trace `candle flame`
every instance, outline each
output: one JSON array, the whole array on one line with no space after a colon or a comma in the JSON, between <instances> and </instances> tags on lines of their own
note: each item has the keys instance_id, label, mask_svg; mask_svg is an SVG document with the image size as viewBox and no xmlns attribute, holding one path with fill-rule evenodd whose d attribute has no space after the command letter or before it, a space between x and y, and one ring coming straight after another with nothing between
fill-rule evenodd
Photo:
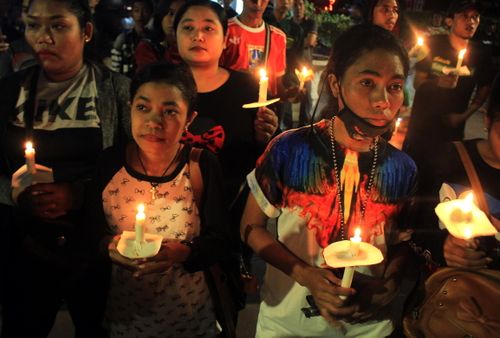
<instances>
[{"instance_id":1,"label":"candle flame","mask_svg":"<svg viewBox=\"0 0 500 338\"><path fill-rule=\"evenodd\" d=\"M27 151L31 151L33 150L33 146L32 142L28 141L29 142L26 142L25 146Z\"/></svg>"},{"instance_id":2,"label":"candle flame","mask_svg":"<svg viewBox=\"0 0 500 338\"><path fill-rule=\"evenodd\" d=\"M424 39L422 37L418 37L417 40L417 45L419 46L423 46L424 42Z\"/></svg>"},{"instance_id":3,"label":"candle flame","mask_svg":"<svg viewBox=\"0 0 500 338\"><path fill-rule=\"evenodd\" d=\"M473 233L471 228L465 228L464 231L464 236L466 240L467 238L467 240L472 238Z\"/></svg>"},{"instance_id":4,"label":"candle flame","mask_svg":"<svg viewBox=\"0 0 500 338\"><path fill-rule=\"evenodd\" d=\"M474 202L474 196L472 191L468 192L463 199L462 207L462 211L465 212L470 212L472 209Z\"/></svg>"},{"instance_id":5,"label":"candle flame","mask_svg":"<svg viewBox=\"0 0 500 338\"><path fill-rule=\"evenodd\" d=\"M302 69L302 73L305 77L306 76L308 75L308 71L307 67L304 66Z\"/></svg>"},{"instance_id":6,"label":"candle flame","mask_svg":"<svg viewBox=\"0 0 500 338\"><path fill-rule=\"evenodd\" d=\"M459 58L462 59L463 59L465 54L467 51L467 49L463 49L461 50L460 50L459 54Z\"/></svg>"},{"instance_id":7,"label":"candle flame","mask_svg":"<svg viewBox=\"0 0 500 338\"><path fill-rule=\"evenodd\" d=\"M267 77L267 73L265 69L263 68L262 67L259 71L260 78L263 79Z\"/></svg>"},{"instance_id":8,"label":"candle flame","mask_svg":"<svg viewBox=\"0 0 500 338\"><path fill-rule=\"evenodd\" d=\"M397 118L395 127L397 128L395 129L398 129L402 121L402 119L400 116L399 118Z\"/></svg>"},{"instance_id":9,"label":"candle flame","mask_svg":"<svg viewBox=\"0 0 500 338\"><path fill-rule=\"evenodd\" d=\"M144 213L145 208L144 204L140 203L142 204L139 204L137 208L138 212L138 214L141 213L141 214Z\"/></svg>"},{"instance_id":10,"label":"candle flame","mask_svg":"<svg viewBox=\"0 0 500 338\"><path fill-rule=\"evenodd\" d=\"M354 237L359 238L360 238L361 234L361 230L359 227L355 229L354 233Z\"/></svg>"}]
</instances>

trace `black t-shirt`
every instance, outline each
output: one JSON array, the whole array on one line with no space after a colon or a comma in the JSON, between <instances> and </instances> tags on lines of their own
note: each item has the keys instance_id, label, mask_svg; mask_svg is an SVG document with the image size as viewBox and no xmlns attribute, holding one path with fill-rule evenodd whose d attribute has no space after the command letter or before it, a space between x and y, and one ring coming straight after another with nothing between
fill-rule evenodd
<instances>
[{"instance_id":1,"label":"black t-shirt","mask_svg":"<svg viewBox=\"0 0 500 338\"><path fill-rule=\"evenodd\" d=\"M491 65L491 56L488 49L479 42L470 40L462 65L467 66L471 72L471 76L461 76L455 89L447 89L437 88L444 94L450 98L450 102L456 101L452 107L450 107L450 113L452 108L457 112L463 112L467 108L470 97L476 85L480 87L491 82L492 78ZM428 45L430 51L429 55L415 66L416 70L428 73L430 79L435 78L441 74L444 66L453 68L457 65L458 51L451 46L448 35L436 35L429 38Z\"/></svg>"},{"instance_id":2,"label":"black t-shirt","mask_svg":"<svg viewBox=\"0 0 500 338\"><path fill-rule=\"evenodd\" d=\"M467 66L471 72L471 76L461 76L458 81L457 88L450 89L437 87L437 81L426 81L416 91L405 148L412 156L425 154L429 147L433 147L441 143L463 139L465 123L455 127L450 127L444 123L444 115L456 113L463 113L467 108L473 92L476 85L480 87L486 85L491 82L493 74L491 70L491 56L488 49L478 42L470 41L462 64ZM458 52L450 44L448 35L437 35L431 37L428 42L430 52L426 59L416 64L416 71L425 72L429 75L429 79L435 79L441 71L444 65L453 69L457 64Z\"/></svg>"},{"instance_id":3,"label":"black t-shirt","mask_svg":"<svg viewBox=\"0 0 500 338\"><path fill-rule=\"evenodd\" d=\"M263 149L256 141L254 133L254 122L256 114L256 109L244 109L241 105L257 101L258 93L258 82L252 75L245 73L229 70L230 74L229 79L221 86L213 91L205 93L199 93L196 108L198 115L188 129L193 135L208 134L218 127L223 129L223 134L217 142L223 146L217 152L223 171L229 198L234 197L240 184L244 181L245 177L255 166L256 161ZM197 142L193 144L200 146Z\"/></svg>"}]
</instances>

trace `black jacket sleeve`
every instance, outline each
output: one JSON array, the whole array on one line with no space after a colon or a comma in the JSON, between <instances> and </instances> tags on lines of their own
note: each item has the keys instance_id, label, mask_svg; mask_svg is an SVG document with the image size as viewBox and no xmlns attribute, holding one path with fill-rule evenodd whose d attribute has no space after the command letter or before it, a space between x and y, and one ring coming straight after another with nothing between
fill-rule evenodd
<instances>
[{"instance_id":1,"label":"black jacket sleeve","mask_svg":"<svg viewBox=\"0 0 500 338\"><path fill-rule=\"evenodd\" d=\"M194 238L191 245L191 254L184 264L184 268L190 272L202 270L217 262L227 259L230 253L230 247L228 229L228 223L225 216L228 214L223 193L224 188L221 168L215 155L205 150L201 152L200 161L200 168L202 176L204 188L199 208L201 221L201 229L200 236Z\"/></svg>"}]
</instances>

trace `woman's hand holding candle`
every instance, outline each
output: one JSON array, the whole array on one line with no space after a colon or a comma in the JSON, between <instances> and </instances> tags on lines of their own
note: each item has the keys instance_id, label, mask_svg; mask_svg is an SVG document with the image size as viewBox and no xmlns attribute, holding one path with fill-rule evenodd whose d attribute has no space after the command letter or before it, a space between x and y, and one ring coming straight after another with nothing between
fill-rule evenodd
<instances>
[{"instance_id":1,"label":"woman's hand holding candle","mask_svg":"<svg viewBox=\"0 0 500 338\"><path fill-rule=\"evenodd\" d=\"M443 246L443 254L447 265L453 267L477 269L487 267L488 264L492 262L491 258L487 257L485 252L480 250L477 241L473 239L471 240L460 239L448 234Z\"/></svg>"},{"instance_id":2,"label":"woman's hand holding candle","mask_svg":"<svg viewBox=\"0 0 500 338\"><path fill-rule=\"evenodd\" d=\"M65 215L68 211L80 208L82 201L80 197L83 195L82 191L69 183L38 183L28 187L19 195L18 200L20 208L29 212L35 216L44 219L54 219Z\"/></svg>"}]
</instances>

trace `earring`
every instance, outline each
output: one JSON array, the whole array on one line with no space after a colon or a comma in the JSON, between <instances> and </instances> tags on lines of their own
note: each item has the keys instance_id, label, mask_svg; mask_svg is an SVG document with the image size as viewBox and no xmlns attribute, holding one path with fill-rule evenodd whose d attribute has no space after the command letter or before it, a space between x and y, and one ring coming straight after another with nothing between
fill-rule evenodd
<instances>
[{"instance_id":1,"label":"earring","mask_svg":"<svg viewBox=\"0 0 500 338\"><path fill-rule=\"evenodd\" d=\"M90 41L90 37L89 39L88 37L83 40L87 43Z\"/></svg>"}]
</instances>

